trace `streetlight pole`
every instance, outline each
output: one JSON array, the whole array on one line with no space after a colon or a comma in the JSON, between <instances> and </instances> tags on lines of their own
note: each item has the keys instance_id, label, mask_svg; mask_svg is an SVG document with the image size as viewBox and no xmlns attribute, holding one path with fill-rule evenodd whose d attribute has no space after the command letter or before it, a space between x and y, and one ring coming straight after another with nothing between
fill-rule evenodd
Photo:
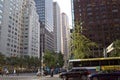
<instances>
[{"instance_id":1,"label":"streetlight pole","mask_svg":"<svg viewBox=\"0 0 120 80\"><path fill-rule=\"evenodd\" d=\"M104 47L103 51L104 57L107 57L106 47L105 49Z\"/></svg>"},{"instance_id":2,"label":"streetlight pole","mask_svg":"<svg viewBox=\"0 0 120 80\"><path fill-rule=\"evenodd\" d=\"M41 62L41 74L43 77L43 59L44 53L42 51Z\"/></svg>"}]
</instances>

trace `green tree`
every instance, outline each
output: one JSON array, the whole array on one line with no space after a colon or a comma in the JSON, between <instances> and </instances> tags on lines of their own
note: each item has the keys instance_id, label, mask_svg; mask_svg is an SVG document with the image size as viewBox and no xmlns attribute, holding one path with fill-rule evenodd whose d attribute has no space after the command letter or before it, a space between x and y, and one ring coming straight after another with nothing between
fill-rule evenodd
<instances>
[{"instance_id":1,"label":"green tree","mask_svg":"<svg viewBox=\"0 0 120 80\"><path fill-rule=\"evenodd\" d=\"M73 47L72 46L73 50L72 48L72 53L74 56L74 58L85 58L91 56L91 52L90 48L93 47L97 47L96 43L93 42L87 38L83 35L82 34L82 29L80 25L80 23L76 23L72 34L72 41L71 42L73 43L71 43Z\"/></svg>"},{"instance_id":2,"label":"green tree","mask_svg":"<svg viewBox=\"0 0 120 80\"><path fill-rule=\"evenodd\" d=\"M9 58L9 56L6 60L7 63L13 66L16 66L18 64L17 57L10 57L10 59ZM8 61L9 59L10 61Z\"/></svg>"},{"instance_id":3,"label":"green tree","mask_svg":"<svg viewBox=\"0 0 120 80\"><path fill-rule=\"evenodd\" d=\"M5 54L4 56L1 52L0 55L0 66L6 65L5 64Z\"/></svg>"},{"instance_id":4,"label":"green tree","mask_svg":"<svg viewBox=\"0 0 120 80\"><path fill-rule=\"evenodd\" d=\"M120 49L120 40L117 40L113 42L113 47L117 49Z\"/></svg>"},{"instance_id":5,"label":"green tree","mask_svg":"<svg viewBox=\"0 0 120 80\"><path fill-rule=\"evenodd\" d=\"M51 67L55 67L56 60L55 57L55 53L54 52L46 51L45 51L43 59L43 61L45 65L46 66Z\"/></svg>"},{"instance_id":6,"label":"green tree","mask_svg":"<svg viewBox=\"0 0 120 80\"><path fill-rule=\"evenodd\" d=\"M40 65L40 59L38 57L34 57L34 65L35 67L39 67Z\"/></svg>"},{"instance_id":7,"label":"green tree","mask_svg":"<svg viewBox=\"0 0 120 80\"><path fill-rule=\"evenodd\" d=\"M114 50L112 51L110 56L115 57L116 57L120 56L120 40L117 40L113 42L113 44Z\"/></svg>"},{"instance_id":8,"label":"green tree","mask_svg":"<svg viewBox=\"0 0 120 80\"><path fill-rule=\"evenodd\" d=\"M36 57L30 57L29 64L30 62L29 67L33 68L34 66L34 68L40 66L40 60Z\"/></svg>"},{"instance_id":9,"label":"green tree","mask_svg":"<svg viewBox=\"0 0 120 80\"><path fill-rule=\"evenodd\" d=\"M56 61L57 59L57 66L59 67L63 67L64 63L63 54L60 52L55 54L57 54Z\"/></svg>"},{"instance_id":10,"label":"green tree","mask_svg":"<svg viewBox=\"0 0 120 80\"><path fill-rule=\"evenodd\" d=\"M46 51L43 58L45 59L43 60L45 65L45 66L50 67L62 67L64 63L63 56L61 52L59 53L52 52L50 51Z\"/></svg>"}]
</instances>

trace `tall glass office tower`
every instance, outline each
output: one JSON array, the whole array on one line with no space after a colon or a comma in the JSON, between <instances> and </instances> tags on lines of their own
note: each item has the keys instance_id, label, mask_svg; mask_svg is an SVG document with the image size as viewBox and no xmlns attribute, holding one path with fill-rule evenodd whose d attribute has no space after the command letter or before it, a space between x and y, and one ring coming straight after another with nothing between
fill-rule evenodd
<instances>
[{"instance_id":1,"label":"tall glass office tower","mask_svg":"<svg viewBox=\"0 0 120 80\"><path fill-rule=\"evenodd\" d=\"M46 52L44 51L46 50L53 51L54 49L54 42L53 27L53 0L35 0L36 4L37 12L39 16L39 21L41 24L40 28L41 30L40 37L41 35L40 40L40 53Z\"/></svg>"},{"instance_id":2,"label":"tall glass office tower","mask_svg":"<svg viewBox=\"0 0 120 80\"><path fill-rule=\"evenodd\" d=\"M37 12L39 16L39 21L43 23L44 25L45 23L45 28L49 31L51 31L49 32L53 31L53 0L35 0L37 9Z\"/></svg>"}]
</instances>

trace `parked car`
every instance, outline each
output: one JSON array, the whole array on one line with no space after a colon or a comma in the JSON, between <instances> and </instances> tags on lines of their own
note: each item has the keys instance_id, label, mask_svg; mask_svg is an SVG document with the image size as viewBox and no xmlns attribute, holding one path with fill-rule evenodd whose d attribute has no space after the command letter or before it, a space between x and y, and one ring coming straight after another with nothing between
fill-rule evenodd
<instances>
[{"instance_id":1,"label":"parked car","mask_svg":"<svg viewBox=\"0 0 120 80\"><path fill-rule=\"evenodd\" d=\"M101 71L97 73L90 74L88 77L88 80L120 80L120 71L116 71L110 70L112 71L108 70L110 71Z\"/></svg>"},{"instance_id":2,"label":"parked car","mask_svg":"<svg viewBox=\"0 0 120 80\"><path fill-rule=\"evenodd\" d=\"M91 74L90 73L87 69L83 68L72 68L72 69L66 72L64 72L60 73L60 78L64 79L62 80L67 80L71 79L76 80L87 80L87 75Z\"/></svg>"}]
</instances>

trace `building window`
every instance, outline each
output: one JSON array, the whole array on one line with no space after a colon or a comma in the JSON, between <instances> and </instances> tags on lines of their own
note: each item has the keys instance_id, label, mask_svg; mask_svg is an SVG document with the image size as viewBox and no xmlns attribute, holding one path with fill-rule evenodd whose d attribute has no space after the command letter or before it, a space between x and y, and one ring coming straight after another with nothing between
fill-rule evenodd
<instances>
[{"instance_id":1,"label":"building window","mask_svg":"<svg viewBox=\"0 0 120 80\"><path fill-rule=\"evenodd\" d=\"M2 16L0 14L0 19L2 19Z\"/></svg>"},{"instance_id":2,"label":"building window","mask_svg":"<svg viewBox=\"0 0 120 80\"><path fill-rule=\"evenodd\" d=\"M0 7L3 7L2 3L1 5L0 3Z\"/></svg>"},{"instance_id":3,"label":"building window","mask_svg":"<svg viewBox=\"0 0 120 80\"><path fill-rule=\"evenodd\" d=\"M7 42L7 46L10 46L9 42L8 44Z\"/></svg>"},{"instance_id":4,"label":"building window","mask_svg":"<svg viewBox=\"0 0 120 80\"><path fill-rule=\"evenodd\" d=\"M5 0L0 0L1 1L3 2Z\"/></svg>"},{"instance_id":5,"label":"building window","mask_svg":"<svg viewBox=\"0 0 120 80\"><path fill-rule=\"evenodd\" d=\"M10 6L10 11L12 11L13 10Z\"/></svg>"},{"instance_id":6,"label":"building window","mask_svg":"<svg viewBox=\"0 0 120 80\"><path fill-rule=\"evenodd\" d=\"M89 7L87 9L88 13L90 11L92 11L92 9L93 8Z\"/></svg>"},{"instance_id":7,"label":"building window","mask_svg":"<svg viewBox=\"0 0 120 80\"><path fill-rule=\"evenodd\" d=\"M88 15L92 15L92 12L89 12Z\"/></svg>"},{"instance_id":8,"label":"building window","mask_svg":"<svg viewBox=\"0 0 120 80\"><path fill-rule=\"evenodd\" d=\"M28 36L25 36L26 39Z\"/></svg>"},{"instance_id":9,"label":"building window","mask_svg":"<svg viewBox=\"0 0 120 80\"><path fill-rule=\"evenodd\" d=\"M0 20L0 25L2 23Z\"/></svg>"},{"instance_id":10,"label":"building window","mask_svg":"<svg viewBox=\"0 0 120 80\"><path fill-rule=\"evenodd\" d=\"M118 9L114 9L114 10L111 11L113 12L118 12Z\"/></svg>"},{"instance_id":11,"label":"building window","mask_svg":"<svg viewBox=\"0 0 120 80\"><path fill-rule=\"evenodd\" d=\"M24 49L28 49L26 46Z\"/></svg>"},{"instance_id":12,"label":"building window","mask_svg":"<svg viewBox=\"0 0 120 80\"><path fill-rule=\"evenodd\" d=\"M1 13L4 11L0 10L0 14Z\"/></svg>"}]
</instances>

